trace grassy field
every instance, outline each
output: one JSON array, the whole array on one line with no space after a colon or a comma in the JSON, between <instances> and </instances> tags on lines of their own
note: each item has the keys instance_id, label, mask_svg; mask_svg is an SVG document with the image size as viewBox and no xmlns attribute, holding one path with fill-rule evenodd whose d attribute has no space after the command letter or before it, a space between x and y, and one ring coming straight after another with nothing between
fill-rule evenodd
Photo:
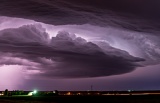
<instances>
[{"instance_id":1,"label":"grassy field","mask_svg":"<svg viewBox=\"0 0 160 103\"><path fill-rule=\"evenodd\" d=\"M114 95L116 96L60 96L44 97L39 97L41 96L37 97L0 97L0 103L160 103L160 95L136 95L132 96L134 95L122 96L118 96Z\"/></svg>"}]
</instances>

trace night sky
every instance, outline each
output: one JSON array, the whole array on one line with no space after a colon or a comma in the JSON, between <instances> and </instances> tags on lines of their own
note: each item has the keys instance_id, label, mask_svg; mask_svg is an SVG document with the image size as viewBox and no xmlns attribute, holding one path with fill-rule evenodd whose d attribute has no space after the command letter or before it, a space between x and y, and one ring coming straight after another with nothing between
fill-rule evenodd
<instances>
[{"instance_id":1,"label":"night sky","mask_svg":"<svg viewBox=\"0 0 160 103\"><path fill-rule=\"evenodd\" d=\"M35 89L42 90L90 90L92 85L93 90L160 90L160 18L160 0L0 0L0 90L8 89L11 90L31 90Z\"/></svg>"}]
</instances>

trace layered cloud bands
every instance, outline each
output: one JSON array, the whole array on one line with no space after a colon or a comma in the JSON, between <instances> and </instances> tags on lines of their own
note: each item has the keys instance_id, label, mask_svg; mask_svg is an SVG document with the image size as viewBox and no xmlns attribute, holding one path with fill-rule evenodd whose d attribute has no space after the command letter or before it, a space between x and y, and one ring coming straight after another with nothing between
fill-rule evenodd
<instances>
[{"instance_id":1,"label":"layered cloud bands","mask_svg":"<svg viewBox=\"0 0 160 103\"><path fill-rule=\"evenodd\" d=\"M64 31L60 31L55 37L49 38L49 36L41 25L37 24L35 25L26 25L18 28L1 30L0 33L0 48L1 56L0 65L21 65L27 68L27 71L36 71L36 74L40 76L51 77L77 77L98 77L103 76L116 75L126 73L133 71L136 67L141 66L137 63L145 60L140 58L131 56L128 52L118 49L114 48L107 44L103 42L99 43L95 43L89 42L82 38L70 33Z\"/></svg>"},{"instance_id":2,"label":"layered cloud bands","mask_svg":"<svg viewBox=\"0 0 160 103\"><path fill-rule=\"evenodd\" d=\"M153 32L158 31L159 33L159 16L160 18L159 11L160 7L159 9L160 2L157 0L139 0L141 1L135 0L93 0L84 0L86 1L78 0L26 0L3 0L0 4L0 15L6 16L23 18L30 19L41 22L49 24L58 25L62 25L75 24L79 25L84 24L88 24L102 26L112 26L120 28L123 28L135 31L148 32Z\"/></svg>"}]
</instances>

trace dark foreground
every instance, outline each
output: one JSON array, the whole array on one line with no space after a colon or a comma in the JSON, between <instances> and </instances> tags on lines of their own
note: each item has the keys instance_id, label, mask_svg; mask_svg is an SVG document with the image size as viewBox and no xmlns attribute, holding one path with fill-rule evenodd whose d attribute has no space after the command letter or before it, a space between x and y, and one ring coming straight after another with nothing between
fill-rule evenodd
<instances>
[{"instance_id":1,"label":"dark foreground","mask_svg":"<svg viewBox=\"0 0 160 103\"><path fill-rule=\"evenodd\" d=\"M42 98L42 96L32 97L23 97L19 96L11 97L0 97L0 103L160 103L160 95L115 95L111 96L112 95L108 96L57 96L47 97L43 96Z\"/></svg>"}]
</instances>

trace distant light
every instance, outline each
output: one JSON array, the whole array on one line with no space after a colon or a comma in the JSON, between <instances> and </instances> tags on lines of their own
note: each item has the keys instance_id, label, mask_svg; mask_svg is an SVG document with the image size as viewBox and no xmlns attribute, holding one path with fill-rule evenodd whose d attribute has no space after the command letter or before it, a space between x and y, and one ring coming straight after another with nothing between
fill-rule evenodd
<instances>
[{"instance_id":1,"label":"distant light","mask_svg":"<svg viewBox=\"0 0 160 103\"><path fill-rule=\"evenodd\" d=\"M32 96L33 92L29 92L28 95L31 96Z\"/></svg>"},{"instance_id":2,"label":"distant light","mask_svg":"<svg viewBox=\"0 0 160 103\"><path fill-rule=\"evenodd\" d=\"M81 93L76 94L79 95L81 95Z\"/></svg>"},{"instance_id":3,"label":"distant light","mask_svg":"<svg viewBox=\"0 0 160 103\"><path fill-rule=\"evenodd\" d=\"M128 90L128 92L131 92L131 90Z\"/></svg>"},{"instance_id":4,"label":"distant light","mask_svg":"<svg viewBox=\"0 0 160 103\"><path fill-rule=\"evenodd\" d=\"M37 90L34 90L33 93L36 94L37 92Z\"/></svg>"},{"instance_id":5,"label":"distant light","mask_svg":"<svg viewBox=\"0 0 160 103\"><path fill-rule=\"evenodd\" d=\"M5 94L1 93L0 92L0 96L3 96Z\"/></svg>"},{"instance_id":6,"label":"distant light","mask_svg":"<svg viewBox=\"0 0 160 103\"><path fill-rule=\"evenodd\" d=\"M68 92L67 95L71 95L71 92Z\"/></svg>"},{"instance_id":7,"label":"distant light","mask_svg":"<svg viewBox=\"0 0 160 103\"><path fill-rule=\"evenodd\" d=\"M28 93L29 96L35 95L37 92L37 90L35 90L33 91Z\"/></svg>"}]
</instances>

